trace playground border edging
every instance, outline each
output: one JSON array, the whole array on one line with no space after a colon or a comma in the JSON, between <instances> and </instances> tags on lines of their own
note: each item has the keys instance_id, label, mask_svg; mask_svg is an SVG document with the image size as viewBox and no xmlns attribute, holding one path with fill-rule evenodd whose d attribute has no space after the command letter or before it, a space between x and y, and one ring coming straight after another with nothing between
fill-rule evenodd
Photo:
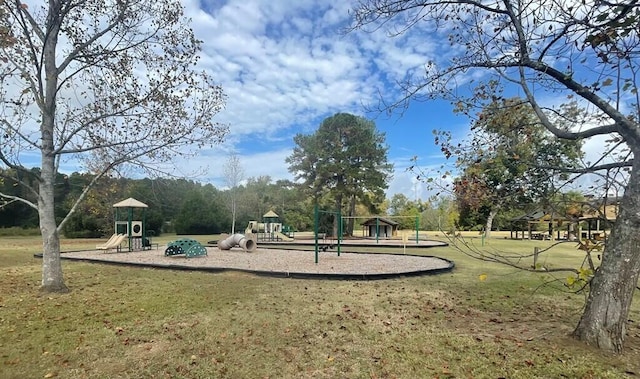
<instances>
[{"instance_id":1,"label":"playground border edging","mask_svg":"<svg viewBox=\"0 0 640 379\"><path fill-rule=\"evenodd\" d=\"M197 267L191 266L171 264L116 261L112 261L100 259L69 257L63 255L70 252L61 252L61 259L78 262L93 263L123 266L160 269L166 270L187 271L207 272L211 273L234 272L246 273L264 277L302 279L325 280L380 280L441 274L452 271L455 267L455 263L448 259L435 256L430 256L411 254L403 254L375 253L396 256L411 256L423 258L434 258L439 259L448 263L447 267L431 269L410 271L397 272L353 274L329 273L312 273L296 272L276 271L254 270L235 268L208 266L201 266ZM42 258L42 253L38 253L33 255L36 258ZM80 250L83 251L93 251L91 250Z\"/></svg>"}]
</instances>

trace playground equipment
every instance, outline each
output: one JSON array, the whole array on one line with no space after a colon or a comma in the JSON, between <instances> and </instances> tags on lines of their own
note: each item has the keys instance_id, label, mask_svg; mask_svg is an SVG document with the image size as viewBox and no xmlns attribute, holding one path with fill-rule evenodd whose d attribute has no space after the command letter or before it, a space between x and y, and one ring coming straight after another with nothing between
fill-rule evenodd
<instances>
[{"instance_id":1,"label":"playground equipment","mask_svg":"<svg viewBox=\"0 0 640 379\"><path fill-rule=\"evenodd\" d=\"M227 238L222 240L218 242L218 248L221 250L228 250L236 246L240 246L244 251L251 252L255 251L256 247L257 247L255 241L252 239L248 238L244 235L240 234L233 234Z\"/></svg>"},{"instance_id":2,"label":"playground equipment","mask_svg":"<svg viewBox=\"0 0 640 379\"><path fill-rule=\"evenodd\" d=\"M165 252L165 256L171 256L184 254L188 258L192 257L199 256L207 255L207 251L205 247L201 245L198 241L191 239L185 238L168 243Z\"/></svg>"},{"instance_id":3,"label":"playground equipment","mask_svg":"<svg viewBox=\"0 0 640 379\"><path fill-rule=\"evenodd\" d=\"M129 198L112 205L115 210L115 234L121 234L125 236L128 244L128 251L144 250L145 246L144 242L147 238L147 231L145 225L146 221L145 216L148 205L133 198ZM122 209L126 210L125 215L122 214ZM135 218L139 218L137 221Z\"/></svg>"},{"instance_id":4,"label":"playground equipment","mask_svg":"<svg viewBox=\"0 0 640 379\"><path fill-rule=\"evenodd\" d=\"M252 234L261 233L281 233L285 229L281 223L277 222L260 222L252 220L248 224L245 230L245 234L254 233Z\"/></svg>"},{"instance_id":5,"label":"playground equipment","mask_svg":"<svg viewBox=\"0 0 640 379\"><path fill-rule=\"evenodd\" d=\"M253 234L256 236L256 240L261 241L293 241L292 236L293 232L292 228L282 224L279 220L279 216L273 211L270 211L263 215L263 222L260 222L253 220L249 222L245 230L245 235Z\"/></svg>"},{"instance_id":6,"label":"playground equipment","mask_svg":"<svg viewBox=\"0 0 640 379\"><path fill-rule=\"evenodd\" d=\"M121 250L121 246L123 242L127 236L123 234L114 234L107 242L101 245L96 246L97 251L98 250L106 250L104 251L117 250L119 253Z\"/></svg>"},{"instance_id":7,"label":"playground equipment","mask_svg":"<svg viewBox=\"0 0 640 379\"><path fill-rule=\"evenodd\" d=\"M117 238L121 236L121 234L114 233L109 239L108 241L100 245L98 245L97 244L96 249L107 249Z\"/></svg>"},{"instance_id":8,"label":"playground equipment","mask_svg":"<svg viewBox=\"0 0 640 379\"><path fill-rule=\"evenodd\" d=\"M319 229L319 217L320 213L324 213L334 215L337 219L337 256L340 256L341 252L342 226L342 219L340 210L334 212L332 211L326 211L320 210L317 203L316 203L314 207L314 223L315 257L315 264L318 264L319 260L319 250L327 251L327 246L321 248L318 241L320 237ZM322 239L323 239L327 236L323 232ZM332 244L330 248L334 248Z\"/></svg>"}]
</instances>

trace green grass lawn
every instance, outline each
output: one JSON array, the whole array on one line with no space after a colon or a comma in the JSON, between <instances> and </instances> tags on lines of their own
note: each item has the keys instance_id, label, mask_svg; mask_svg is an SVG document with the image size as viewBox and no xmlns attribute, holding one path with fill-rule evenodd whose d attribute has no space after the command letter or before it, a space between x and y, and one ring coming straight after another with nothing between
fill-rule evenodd
<instances>
[{"instance_id":1,"label":"green grass lawn","mask_svg":"<svg viewBox=\"0 0 640 379\"><path fill-rule=\"evenodd\" d=\"M331 281L267 278L233 272L217 274L135 268L65 261L63 265L70 294L56 295L39 293L41 261L32 255L40 250L40 241L32 237L1 237L0 252L0 378L456 378L626 378L640 375L640 306L635 302L630 316L626 352L614 357L578 343L568 336L580 316L585 294L569 294L562 284L565 274L550 275L526 272L470 258L452 248L436 248L410 251L452 259L457 267L447 274L376 281ZM551 243L547 241L514 241L497 238L484 241L473 239L479 247L522 254ZM542 258L547 265L577 267L583 258L573 244L563 244ZM102 240L63 240L63 250L92 248ZM163 244L176 236L162 236L153 240ZM214 236L196 236L203 243Z\"/></svg>"}]
</instances>

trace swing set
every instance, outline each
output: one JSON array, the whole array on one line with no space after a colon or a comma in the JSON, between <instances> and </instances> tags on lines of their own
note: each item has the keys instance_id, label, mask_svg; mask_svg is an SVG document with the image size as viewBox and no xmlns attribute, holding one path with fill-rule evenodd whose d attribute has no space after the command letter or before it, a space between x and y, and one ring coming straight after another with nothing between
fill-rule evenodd
<instances>
[{"instance_id":1,"label":"swing set","mask_svg":"<svg viewBox=\"0 0 640 379\"><path fill-rule=\"evenodd\" d=\"M380 226L380 220L399 218L414 218L414 216L388 216L382 217L378 216L372 217L364 217L360 216L350 217L342 217L340 211L330 211L320 210L317 203L314 207L314 235L315 257L315 263L318 264L319 260L319 252L321 248L319 243L320 235L319 230L320 218L320 214L330 214L337 218L337 256L340 256L341 252L341 246L343 226L343 218L348 219L353 218L351 219L365 218L369 220L376 219L375 229L376 244L379 244ZM415 218L415 243L419 245L419 236L420 216L416 215ZM405 245L408 239L408 235L403 235L403 241ZM322 249L325 251L331 245L327 245Z\"/></svg>"},{"instance_id":2,"label":"swing set","mask_svg":"<svg viewBox=\"0 0 640 379\"><path fill-rule=\"evenodd\" d=\"M327 211L319 210L318 203L314 207L314 220L315 260L315 264L318 264L319 260L319 251L320 249L318 239L319 241L319 217L321 213L334 215L337 219L338 228L337 233L337 256L340 256L341 250L342 224L342 219L340 211Z\"/></svg>"}]
</instances>

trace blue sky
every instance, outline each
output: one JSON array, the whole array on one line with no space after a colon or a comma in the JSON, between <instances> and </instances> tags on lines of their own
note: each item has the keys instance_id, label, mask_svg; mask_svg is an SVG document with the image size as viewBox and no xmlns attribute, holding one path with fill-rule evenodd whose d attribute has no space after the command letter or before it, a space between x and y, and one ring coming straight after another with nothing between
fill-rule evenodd
<instances>
[{"instance_id":1,"label":"blue sky","mask_svg":"<svg viewBox=\"0 0 640 379\"><path fill-rule=\"evenodd\" d=\"M374 120L379 130L385 133L389 147L389 160L395 165L395 174L387 192L389 197L395 193L403 193L412 199L428 197L425 186L416 182L413 174L406 172L412 157L418 156L421 164L439 166L444 159L433 143L432 129L450 129L462 138L468 129L469 119L452 115L452 106L447 102L414 103L402 116L366 112L367 105L376 106L381 92L388 98L398 97L395 81L403 79L407 73L419 71L424 63L448 45L438 46L433 40L416 33L393 39L388 37L382 30L374 33L354 32L346 34L342 31L349 21L350 1L324 1L252 0L204 1L189 0L183 2L197 37L204 41L200 67L209 71L222 86L228 97L226 109L218 115L217 121L229 124L230 133L224 145L202 152L199 158L189 160L189 164L205 165L207 174L195 179L222 187L222 167L228 153L232 151L239 155L246 177L268 175L274 179L292 179L284 159L291 154L295 133L313 133L323 119L339 112L355 113Z\"/></svg>"},{"instance_id":2,"label":"blue sky","mask_svg":"<svg viewBox=\"0 0 640 379\"><path fill-rule=\"evenodd\" d=\"M231 152L240 158L245 178L269 175L273 180L294 179L284 160L292 154L294 134L312 134L324 119L338 112L347 112L373 119L389 145L388 159L396 168L387 192L388 198L399 192L411 199L427 199L430 194L425 184L417 181L414 174L405 170L412 164L411 159L416 156L423 172L433 173L446 161L435 143L432 130L449 130L455 140L466 139L471 119L453 114L452 105L445 101L413 102L403 114L388 115L366 110L377 107L381 93L388 102L402 97L397 84L411 75L420 76L429 61L446 63L453 52L443 31L433 30L428 23L416 24L406 33L390 39L384 28L368 32L356 31L347 34L343 31L350 23L350 11L355 1L301 0L181 0L197 38L203 41L199 69L207 71L222 86L227 97L226 108L216 116L216 121L230 126L230 132L224 144L200 151L197 155L186 160L178 158L174 161L178 172L195 180L224 188L223 167ZM606 137L592 139L583 146L589 156L601 151ZM79 170L78 162L71 159L62 162L61 171L68 173ZM557 104L567 99L554 94L540 100L543 104ZM23 163L40 161L31 151L21 152ZM464 84L476 71L459 79L456 91L464 91Z\"/></svg>"}]
</instances>

